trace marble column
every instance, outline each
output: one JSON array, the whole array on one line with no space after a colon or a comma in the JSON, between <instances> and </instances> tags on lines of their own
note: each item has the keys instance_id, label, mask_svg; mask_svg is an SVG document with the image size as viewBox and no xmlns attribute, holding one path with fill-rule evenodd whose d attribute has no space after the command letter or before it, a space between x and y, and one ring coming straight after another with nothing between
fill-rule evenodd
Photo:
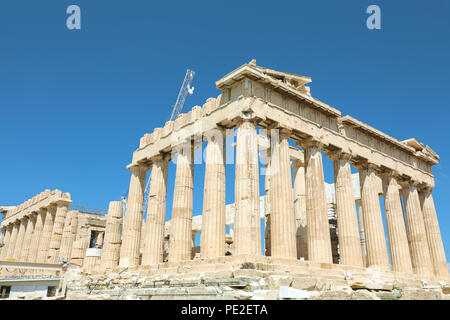
<instances>
[{"instance_id":1,"label":"marble column","mask_svg":"<svg viewBox=\"0 0 450 320\"><path fill-rule=\"evenodd\" d=\"M404 219L400 193L399 192L399 186L392 172L383 173L384 210L385 208L386 223L391 261L392 271L408 273L413 273L412 265Z\"/></svg>"},{"instance_id":2,"label":"marble column","mask_svg":"<svg viewBox=\"0 0 450 320\"><path fill-rule=\"evenodd\" d=\"M69 259L70 259L74 242L76 241L78 232L78 213L74 212L71 220L70 231L69 239L70 239L69 243L70 245L68 250L69 254Z\"/></svg>"},{"instance_id":3,"label":"marble column","mask_svg":"<svg viewBox=\"0 0 450 320\"><path fill-rule=\"evenodd\" d=\"M27 260L27 262L38 262L38 256L43 229L47 212L44 208L41 208L37 214L36 218L36 222L31 242L30 249Z\"/></svg>"},{"instance_id":4,"label":"marble column","mask_svg":"<svg viewBox=\"0 0 450 320\"><path fill-rule=\"evenodd\" d=\"M296 233L297 255L297 259L303 258L304 260L308 260L307 249L307 228L306 205L306 194L305 177L305 173L304 162L297 160L293 162L294 190L294 211L296 222Z\"/></svg>"},{"instance_id":5,"label":"marble column","mask_svg":"<svg viewBox=\"0 0 450 320\"><path fill-rule=\"evenodd\" d=\"M336 213L339 249L340 264L364 267L364 263L361 250L355 199L350 165L349 161L352 156L342 153L336 153L329 156L333 159L335 184Z\"/></svg>"},{"instance_id":6,"label":"marble column","mask_svg":"<svg viewBox=\"0 0 450 320\"><path fill-rule=\"evenodd\" d=\"M6 258L9 259L14 259L15 247L16 247L18 234L19 233L20 223L16 221L16 222L13 223L13 226L9 244Z\"/></svg>"},{"instance_id":7,"label":"marble column","mask_svg":"<svg viewBox=\"0 0 450 320\"><path fill-rule=\"evenodd\" d=\"M105 231L104 243L102 251L100 266L105 269L118 267L119 262L120 248L121 244L122 222L123 207L122 202L118 201L111 201L109 205L107 220Z\"/></svg>"},{"instance_id":8,"label":"marble column","mask_svg":"<svg viewBox=\"0 0 450 320\"><path fill-rule=\"evenodd\" d=\"M440 278L448 278L448 268L444 249L440 230L438 220L432 195L430 190L422 190L419 194L424 221L428 244L429 249L434 272L435 275Z\"/></svg>"},{"instance_id":9,"label":"marble column","mask_svg":"<svg viewBox=\"0 0 450 320\"><path fill-rule=\"evenodd\" d=\"M1 260L2 254L3 249L4 251L5 245L5 239L6 227L2 227L1 229L0 240L0 244L4 245L1 247L0 248L0 262L2 259Z\"/></svg>"},{"instance_id":10,"label":"marble column","mask_svg":"<svg viewBox=\"0 0 450 320\"><path fill-rule=\"evenodd\" d=\"M50 242L53 229L56 212L56 206L51 205L47 207L47 214L46 214L41 238L39 244L39 248L38 253L37 262L42 263L48 263L48 258Z\"/></svg>"},{"instance_id":11,"label":"marble column","mask_svg":"<svg viewBox=\"0 0 450 320\"><path fill-rule=\"evenodd\" d=\"M271 139L272 151L270 170L271 182L270 200L271 212L271 255L274 257L297 259L296 236L296 224L294 212L294 205L293 201L291 169L289 150L289 134L288 130L280 129L277 137L272 135Z\"/></svg>"},{"instance_id":12,"label":"marble column","mask_svg":"<svg viewBox=\"0 0 450 320\"><path fill-rule=\"evenodd\" d=\"M254 255L261 255L261 231L259 193L258 145L257 134L257 129L251 121L245 120L237 127L236 148L235 183L235 211L234 234L234 251L233 255L241 255L245 254Z\"/></svg>"},{"instance_id":13,"label":"marble column","mask_svg":"<svg viewBox=\"0 0 450 320\"><path fill-rule=\"evenodd\" d=\"M133 267L139 265L140 255L140 243L143 215L144 192L147 167L140 166L136 166L131 169L132 173L130 182L126 213L124 225L123 237L123 241L120 254L120 267Z\"/></svg>"},{"instance_id":14,"label":"marble column","mask_svg":"<svg viewBox=\"0 0 450 320\"><path fill-rule=\"evenodd\" d=\"M163 255L164 233L166 213L167 182L168 168L168 159L162 156L153 159L153 163L151 171L151 181L148 199L148 205L146 221L146 233L144 239L145 243L144 247L142 263L144 265L150 265L164 262L163 261Z\"/></svg>"},{"instance_id":15,"label":"marble column","mask_svg":"<svg viewBox=\"0 0 450 320\"><path fill-rule=\"evenodd\" d=\"M367 266L377 268L383 271L389 271L389 262L386 242L378 193L375 182L376 177L375 168L370 164L365 163L357 165L359 173L361 192L362 213L364 226L367 255Z\"/></svg>"},{"instance_id":16,"label":"marble column","mask_svg":"<svg viewBox=\"0 0 450 320\"><path fill-rule=\"evenodd\" d=\"M416 184L413 182L406 182L403 186L402 190L405 204L405 212L408 235L409 246L413 270L415 274L422 275L433 275L433 268L430 254L428 246L427 238L423 216Z\"/></svg>"},{"instance_id":17,"label":"marble column","mask_svg":"<svg viewBox=\"0 0 450 320\"><path fill-rule=\"evenodd\" d=\"M10 240L12 232L12 225L10 224L5 227L5 234L3 242L4 242L4 246L2 249L0 257L0 260L5 260L7 259L9 244L10 246Z\"/></svg>"},{"instance_id":18,"label":"marble column","mask_svg":"<svg viewBox=\"0 0 450 320\"><path fill-rule=\"evenodd\" d=\"M100 232L98 235L97 240L96 238L95 248L100 249L104 248L103 247L104 241L104 232Z\"/></svg>"},{"instance_id":19,"label":"marble column","mask_svg":"<svg viewBox=\"0 0 450 320\"><path fill-rule=\"evenodd\" d=\"M70 260L70 264L71 264L82 267L83 266L87 248L89 247L89 243L90 241L89 237L82 237L74 241L72 248Z\"/></svg>"},{"instance_id":20,"label":"marble column","mask_svg":"<svg viewBox=\"0 0 450 320\"><path fill-rule=\"evenodd\" d=\"M271 256L271 231L270 208L270 192L271 188L270 185L271 181L270 170L270 149L266 150L265 176L265 180L264 182L265 186L264 209L265 228L264 229L264 256Z\"/></svg>"},{"instance_id":21,"label":"marble column","mask_svg":"<svg viewBox=\"0 0 450 320\"><path fill-rule=\"evenodd\" d=\"M20 221L19 233L18 233L16 245L14 252L14 259L17 261L21 261L20 258L21 253L25 236L25 234L27 227L28 221L28 217L24 216Z\"/></svg>"},{"instance_id":22,"label":"marble column","mask_svg":"<svg viewBox=\"0 0 450 320\"><path fill-rule=\"evenodd\" d=\"M20 261L20 254L21 252L26 230L28 221L28 217L23 217L20 221L19 231L17 237L16 245L14 251L14 258L16 261Z\"/></svg>"},{"instance_id":23,"label":"marble column","mask_svg":"<svg viewBox=\"0 0 450 320\"><path fill-rule=\"evenodd\" d=\"M23 262L27 262L30 249L31 243L36 221L36 215L37 214L34 213L30 214L28 218L29 218L26 229L21 251L19 260Z\"/></svg>"},{"instance_id":24,"label":"marble column","mask_svg":"<svg viewBox=\"0 0 450 320\"><path fill-rule=\"evenodd\" d=\"M68 261L70 255L72 243L71 238L71 226L73 218L74 218L75 212L71 211L68 211L65 218L62 236L61 240L60 249L58 255L60 259Z\"/></svg>"},{"instance_id":25,"label":"marble column","mask_svg":"<svg viewBox=\"0 0 450 320\"><path fill-rule=\"evenodd\" d=\"M328 212L325 185L323 170L322 156L321 151L317 142L309 141L302 141L301 145L304 150L305 164L306 207L307 223L308 261L327 263L333 263L331 247L330 231L328 217Z\"/></svg>"},{"instance_id":26,"label":"marble column","mask_svg":"<svg viewBox=\"0 0 450 320\"><path fill-rule=\"evenodd\" d=\"M202 225L200 239L200 256L203 258L209 258L221 256L225 256L226 212L226 186L225 163L225 140L226 136L224 130L216 129L206 134L208 141L206 153L205 174L204 187Z\"/></svg>"},{"instance_id":27,"label":"marble column","mask_svg":"<svg viewBox=\"0 0 450 320\"><path fill-rule=\"evenodd\" d=\"M68 207L72 201L61 200L57 202L57 206L55 218L54 225L50 242L49 249L49 256L48 263L57 263L59 255L59 251L61 246L61 242L63 234L65 221L67 215Z\"/></svg>"},{"instance_id":28,"label":"marble column","mask_svg":"<svg viewBox=\"0 0 450 320\"><path fill-rule=\"evenodd\" d=\"M192 251L192 227L193 205L193 194L194 162L194 151L193 144L190 140L178 146L175 183L173 197L173 201L172 218L170 224L170 239L168 259L169 262L174 262L191 259Z\"/></svg>"},{"instance_id":29,"label":"marble column","mask_svg":"<svg viewBox=\"0 0 450 320\"><path fill-rule=\"evenodd\" d=\"M361 199L357 200L356 201L358 208L358 217L359 223L360 237L360 241L361 249L363 260L363 266L367 268L367 254L365 238L364 222L363 218L362 207Z\"/></svg>"}]
</instances>

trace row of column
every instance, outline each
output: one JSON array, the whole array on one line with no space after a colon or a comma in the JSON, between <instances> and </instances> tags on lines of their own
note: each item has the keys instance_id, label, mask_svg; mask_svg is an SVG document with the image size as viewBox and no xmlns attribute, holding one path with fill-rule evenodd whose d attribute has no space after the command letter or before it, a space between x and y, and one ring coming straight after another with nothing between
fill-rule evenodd
<instances>
[{"instance_id":1,"label":"row of column","mask_svg":"<svg viewBox=\"0 0 450 320\"><path fill-rule=\"evenodd\" d=\"M270 256L295 259L303 256L310 261L332 263L332 256L321 148L320 143L308 139L298 143L304 151L304 168L294 164L294 197L292 192L291 165L289 154L289 131L280 129L278 139L273 139L270 160L266 168L270 185L268 194L270 210L269 236ZM387 230L393 271L442 276L447 276L446 261L432 196L430 190L419 193L416 185L407 182L401 188L405 201L406 227L404 221L399 186L393 173L384 173L383 178ZM257 130L255 124L244 119L237 128L236 147L235 186L234 255L261 255L258 150ZM203 214L203 220L200 247L202 257L224 256L225 252L225 136L219 128L207 135ZM350 165L351 156L344 153L328 153L334 164L336 207L341 265L366 266L361 248L357 214L353 190ZM193 164L193 144L189 140L178 152L169 247L169 262L191 259L192 246ZM389 262L378 192L375 183L376 167L362 162L357 164L361 187L361 209L359 213L365 232L367 266L389 271ZM167 184L168 157L161 156L152 162L151 182L142 265L148 265L162 262ZM134 167L132 172L120 264L124 266L138 266L145 178L148 168ZM298 196L302 188L305 195L304 199Z\"/></svg>"},{"instance_id":2,"label":"row of column","mask_svg":"<svg viewBox=\"0 0 450 320\"><path fill-rule=\"evenodd\" d=\"M21 262L42 263L57 263L59 257L68 259L72 242L68 237L68 233L64 238L64 232L66 225L70 225L71 219L71 215L67 214L70 201L61 200L56 203L49 206L41 208L38 212L34 212L2 228L3 242L4 246L0 250L0 260L12 260Z\"/></svg>"}]
</instances>

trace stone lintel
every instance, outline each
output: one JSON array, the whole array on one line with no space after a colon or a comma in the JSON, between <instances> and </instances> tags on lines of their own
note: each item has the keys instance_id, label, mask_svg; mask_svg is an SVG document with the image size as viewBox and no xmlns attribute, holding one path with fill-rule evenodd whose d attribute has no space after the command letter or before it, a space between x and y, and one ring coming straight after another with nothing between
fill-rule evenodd
<instances>
[{"instance_id":1,"label":"stone lintel","mask_svg":"<svg viewBox=\"0 0 450 320\"><path fill-rule=\"evenodd\" d=\"M15 221L19 221L25 217L29 216L37 212L42 209L45 209L50 206L55 206L59 203L65 203L69 205L72 201L69 194L63 194L60 190L56 190L47 197L24 209L14 214L3 219L0 226L5 226Z\"/></svg>"}]
</instances>

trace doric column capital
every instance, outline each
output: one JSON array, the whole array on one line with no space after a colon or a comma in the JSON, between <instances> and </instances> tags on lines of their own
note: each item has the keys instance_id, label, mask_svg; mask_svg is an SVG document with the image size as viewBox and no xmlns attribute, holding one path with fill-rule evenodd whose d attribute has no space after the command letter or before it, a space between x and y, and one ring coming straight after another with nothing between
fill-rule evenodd
<instances>
[{"instance_id":1,"label":"doric column capital","mask_svg":"<svg viewBox=\"0 0 450 320\"><path fill-rule=\"evenodd\" d=\"M170 153L159 153L159 154L152 157L151 160L152 164L155 163L165 161L169 161L171 160L171 156Z\"/></svg>"},{"instance_id":2,"label":"doric column capital","mask_svg":"<svg viewBox=\"0 0 450 320\"><path fill-rule=\"evenodd\" d=\"M39 212L37 213L41 214L45 214L47 211L47 207L41 207L40 209L39 207Z\"/></svg>"},{"instance_id":3,"label":"doric column capital","mask_svg":"<svg viewBox=\"0 0 450 320\"><path fill-rule=\"evenodd\" d=\"M426 195L431 194L434 188L432 188L434 187L429 185L423 184L419 186L419 190L418 190L419 192L424 194Z\"/></svg>"},{"instance_id":4,"label":"doric column capital","mask_svg":"<svg viewBox=\"0 0 450 320\"><path fill-rule=\"evenodd\" d=\"M382 168L380 172L379 171L379 176L383 178L386 177L392 177L396 179L399 179L400 175L399 175L398 171L387 168Z\"/></svg>"},{"instance_id":5,"label":"doric column capital","mask_svg":"<svg viewBox=\"0 0 450 320\"><path fill-rule=\"evenodd\" d=\"M303 163L305 162L298 159L296 159L291 162L291 166L295 168L302 167L304 167L305 164Z\"/></svg>"},{"instance_id":6,"label":"doric column capital","mask_svg":"<svg viewBox=\"0 0 450 320\"><path fill-rule=\"evenodd\" d=\"M341 150L334 150L332 151L328 151L326 152L326 156L332 160L339 160L341 159L347 161L347 162L351 160L352 158L352 154Z\"/></svg>"},{"instance_id":7,"label":"doric column capital","mask_svg":"<svg viewBox=\"0 0 450 320\"><path fill-rule=\"evenodd\" d=\"M49 204L46 208L48 213L49 212L53 212L51 211L55 212L57 208L57 204L56 203L53 203Z\"/></svg>"},{"instance_id":8,"label":"doric column capital","mask_svg":"<svg viewBox=\"0 0 450 320\"><path fill-rule=\"evenodd\" d=\"M139 164L131 166L129 169L133 172L131 173L136 173L136 174L141 171L147 171L151 168L150 167L147 163L139 163Z\"/></svg>"},{"instance_id":9,"label":"doric column capital","mask_svg":"<svg viewBox=\"0 0 450 320\"><path fill-rule=\"evenodd\" d=\"M361 170L367 169L373 171L378 175L384 170L377 165L372 163L365 159L361 160L353 161L353 164L356 169Z\"/></svg>"},{"instance_id":10,"label":"doric column capital","mask_svg":"<svg viewBox=\"0 0 450 320\"><path fill-rule=\"evenodd\" d=\"M29 216L31 217L29 218L36 218L39 213L38 211L31 211Z\"/></svg>"},{"instance_id":11,"label":"doric column capital","mask_svg":"<svg viewBox=\"0 0 450 320\"><path fill-rule=\"evenodd\" d=\"M296 145L304 149L311 147L316 147L320 149L322 149L324 144L318 140L312 137L304 139L303 139L296 142Z\"/></svg>"},{"instance_id":12,"label":"doric column capital","mask_svg":"<svg viewBox=\"0 0 450 320\"><path fill-rule=\"evenodd\" d=\"M417 181L409 178L399 177L398 177L397 181L401 187L406 189L407 188L418 188L420 184L421 183Z\"/></svg>"}]
</instances>

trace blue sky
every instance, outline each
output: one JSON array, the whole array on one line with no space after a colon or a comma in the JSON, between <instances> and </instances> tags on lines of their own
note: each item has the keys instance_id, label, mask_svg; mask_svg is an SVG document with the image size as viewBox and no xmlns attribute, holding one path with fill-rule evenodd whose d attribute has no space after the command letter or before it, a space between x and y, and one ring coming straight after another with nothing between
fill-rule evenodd
<instances>
[{"instance_id":1,"label":"blue sky","mask_svg":"<svg viewBox=\"0 0 450 320\"><path fill-rule=\"evenodd\" d=\"M433 148L441 156L441 163L433 168L436 179L435 201L447 256L450 257L450 159L449 140L450 62L450 4L447 0L421 1L371 1L357 0L335 1L157 1L87 1L83 0L27 1L16 0L0 2L0 205L16 205L47 188L70 192L75 204L105 208L110 200L119 200L128 188L130 172L124 167L129 163L142 135L165 123L168 119L187 67L195 70L195 93L186 100L185 111L219 94L213 83L237 67L255 58L258 65L312 77L311 90L314 97L400 140L414 137ZM82 30L66 29L66 9L71 3L81 6ZM371 3L381 6L382 30L366 29L366 9ZM203 176L200 168L195 175L195 211L201 213ZM227 182L227 202L233 202L234 183L231 177ZM326 182L332 182L331 161L325 161ZM169 188L173 187L174 169L172 164L169 174ZM230 165L226 174L233 177ZM168 197L168 215L172 198Z\"/></svg>"}]
</instances>

